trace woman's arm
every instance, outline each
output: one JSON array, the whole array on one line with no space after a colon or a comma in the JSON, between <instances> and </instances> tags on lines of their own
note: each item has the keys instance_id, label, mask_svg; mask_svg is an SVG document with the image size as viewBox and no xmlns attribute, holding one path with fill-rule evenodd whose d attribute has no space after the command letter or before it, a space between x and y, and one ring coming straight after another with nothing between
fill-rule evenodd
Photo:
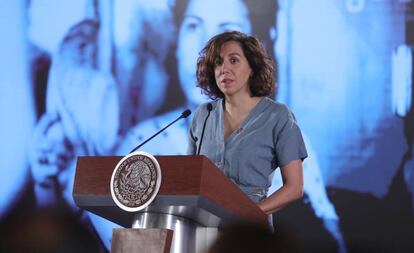
<instances>
[{"instance_id":1,"label":"woman's arm","mask_svg":"<svg viewBox=\"0 0 414 253\"><path fill-rule=\"evenodd\" d=\"M302 197L303 195L303 176L302 161L300 159L289 162L286 166L281 167L281 173L283 182L283 186L267 198L262 201L258 205L266 214L270 214L275 212L281 209L288 204Z\"/></svg>"}]
</instances>

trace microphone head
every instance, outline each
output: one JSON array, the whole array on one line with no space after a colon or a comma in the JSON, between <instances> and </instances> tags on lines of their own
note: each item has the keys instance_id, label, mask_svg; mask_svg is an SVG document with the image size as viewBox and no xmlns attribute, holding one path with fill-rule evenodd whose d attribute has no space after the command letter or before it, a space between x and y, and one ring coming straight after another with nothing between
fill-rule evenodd
<instances>
[{"instance_id":1,"label":"microphone head","mask_svg":"<svg viewBox=\"0 0 414 253\"><path fill-rule=\"evenodd\" d=\"M183 112L182 113L181 117L183 118L187 118L191 113L191 111L192 110L188 109Z\"/></svg>"},{"instance_id":2,"label":"microphone head","mask_svg":"<svg viewBox=\"0 0 414 253\"><path fill-rule=\"evenodd\" d=\"M208 112L212 111L213 107L211 103L209 103L206 105L207 107Z\"/></svg>"}]
</instances>

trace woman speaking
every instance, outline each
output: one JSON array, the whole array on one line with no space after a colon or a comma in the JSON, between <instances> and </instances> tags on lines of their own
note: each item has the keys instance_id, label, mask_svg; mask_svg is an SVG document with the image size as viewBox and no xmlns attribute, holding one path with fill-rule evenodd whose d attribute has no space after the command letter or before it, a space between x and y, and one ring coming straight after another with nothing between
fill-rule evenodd
<instances>
[{"instance_id":1,"label":"woman speaking","mask_svg":"<svg viewBox=\"0 0 414 253\"><path fill-rule=\"evenodd\" d=\"M252 200L267 214L274 213L289 203L301 197L303 193L303 184L302 161L308 156L301 133L293 114L286 106L269 98L274 91L275 85L275 69L273 61L267 56L259 40L254 37L236 31L222 33L210 39L202 51L197 63L197 82L203 93L212 98L213 102L203 104L196 109L189 133L188 154L201 154L206 156ZM272 172L279 166L283 180L283 186L267 198L267 190L271 183Z\"/></svg>"}]
</instances>

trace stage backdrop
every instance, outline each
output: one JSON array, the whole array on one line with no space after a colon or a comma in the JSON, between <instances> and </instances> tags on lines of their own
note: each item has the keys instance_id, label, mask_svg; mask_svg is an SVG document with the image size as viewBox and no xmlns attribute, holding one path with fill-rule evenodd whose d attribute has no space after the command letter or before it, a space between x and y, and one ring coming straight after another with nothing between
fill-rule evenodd
<instances>
[{"instance_id":1,"label":"stage backdrop","mask_svg":"<svg viewBox=\"0 0 414 253\"><path fill-rule=\"evenodd\" d=\"M414 200L414 173L413 150L414 127L413 84L414 4L409 0L208 0L128 0L70 0L59 1L37 0L0 2L0 54L0 140L0 251L55 250L55 235L64 235L74 243L65 245L71 249L104 252L110 249L111 232L117 225L77 208L71 196L76 158L80 155L125 155L144 140L179 116L187 108L193 110L207 99L196 86L195 72L198 55L209 38L221 32L236 30L257 36L277 65L277 91L272 98L289 106L295 114L304 136L310 157L304 161L305 195L303 199L274 215L277 230L291 235L302 250L334 252L378 251L385 252L414 252ZM186 154L187 132L191 119L181 121L139 149L155 155ZM270 180L270 194L282 185L278 168ZM33 248L25 248L21 240L26 240Z\"/></svg>"}]
</instances>

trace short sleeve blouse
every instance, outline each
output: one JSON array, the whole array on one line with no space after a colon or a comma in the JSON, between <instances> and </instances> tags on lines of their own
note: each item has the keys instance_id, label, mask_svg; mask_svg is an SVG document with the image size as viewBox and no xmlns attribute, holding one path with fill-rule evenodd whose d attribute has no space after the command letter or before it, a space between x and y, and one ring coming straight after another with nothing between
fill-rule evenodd
<instances>
[{"instance_id":1,"label":"short sleeve blouse","mask_svg":"<svg viewBox=\"0 0 414 253\"><path fill-rule=\"evenodd\" d=\"M205 155L229 178L241 188L253 201L258 202L265 198L271 183L271 177L275 169L287 165L291 160L304 159L308 156L300 129L293 114L288 107L269 98L263 97L236 131L235 131L224 141L224 126L223 103L222 98L212 102L213 108L207 121L200 154ZM189 131L189 142L187 154L196 154L200 142L203 125L208 113L206 103L197 108Z\"/></svg>"}]
</instances>

